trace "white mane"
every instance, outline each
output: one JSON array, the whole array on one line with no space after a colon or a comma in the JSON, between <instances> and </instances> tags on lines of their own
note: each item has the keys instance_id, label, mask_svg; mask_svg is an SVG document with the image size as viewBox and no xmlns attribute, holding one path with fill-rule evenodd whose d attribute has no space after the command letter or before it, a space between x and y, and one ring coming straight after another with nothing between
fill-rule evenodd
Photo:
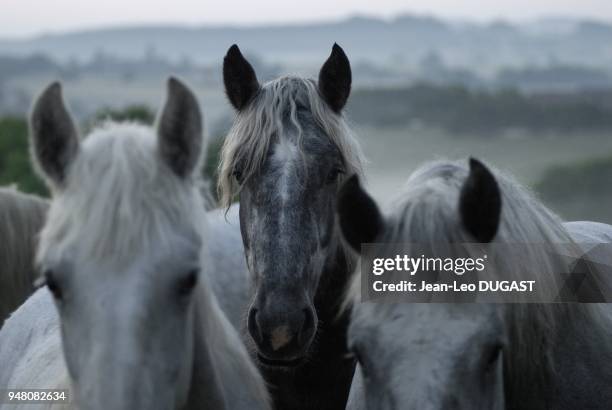
<instances>
[{"instance_id":1,"label":"white mane","mask_svg":"<svg viewBox=\"0 0 612 410\"><path fill-rule=\"evenodd\" d=\"M316 84L313 80L296 77L286 76L264 84L252 102L244 110L239 113L226 139L222 150L218 185L219 195L222 206L228 207L233 197L239 189L232 174L236 166L240 165L243 180L247 180L256 173L266 157L271 141L275 138L283 138L285 134L283 130L287 118L298 131L298 142L300 139L302 128L298 118L298 112L300 108L310 111L315 121L338 148L345 162L347 175L362 173L363 156L356 140L352 135L343 117L333 112L321 98Z\"/></svg>"},{"instance_id":2,"label":"white mane","mask_svg":"<svg viewBox=\"0 0 612 410\"><path fill-rule=\"evenodd\" d=\"M51 249L56 253L53 257L59 257L77 244L84 257L99 261L110 259L121 264L137 250L151 249L154 241L165 241L178 226L189 228L199 237L202 229L200 222L204 221L204 205L196 183L178 178L158 157L156 136L151 128L131 123L118 124L110 122L92 132L82 143L78 155L70 166L66 188L52 202L46 226L42 232L38 256L39 260Z\"/></svg>"}]
</instances>

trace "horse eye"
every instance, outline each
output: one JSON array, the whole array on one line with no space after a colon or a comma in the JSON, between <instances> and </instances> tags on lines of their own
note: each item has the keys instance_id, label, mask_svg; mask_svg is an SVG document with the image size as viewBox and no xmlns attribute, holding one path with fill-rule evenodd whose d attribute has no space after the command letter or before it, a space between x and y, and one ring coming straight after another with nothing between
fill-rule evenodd
<instances>
[{"instance_id":1,"label":"horse eye","mask_svg":"<svg viewBox=\"0 0 612 410\"><path fill-rule=\"evenodd\" d=\"M234 169L232 173L233 176L240 185L242 182L242 171L239 169Z\"/></svg>"},{"instance_id":2,"label":"horse eye","mask_svg":"<svg viewBox=\"0 0 612 410\"><path fill-rule=\"evenodd\" d=\"M344 170L342 168L336 167L335 167L328 173L326 182L329 184L336 182L339 176L339 175L344 174Z\"/></svg>"},{"instance_id":3,"label":"horse eye","mask_svg":"<svg viewBox=\"0 0 612 410\"><path fill-rule=\"evenodd\" d=\"M199 273L199 269L192 269L185 277L181 278L180 282L178 286L178 293L181 295L188 295L192 293L197 284L198 280Z\"/></svg>"},{"instance_id":4,"label":"horse eye","mask_svg":"<svg viewBox=\"0 0 612 410\"><path fill-rule=\"evenodd\" d=\"M58 282L52 270L46 270L44 273L45 280L45 284L56 300L62 300L62 292Z\"/></svg>"}]
</instances>

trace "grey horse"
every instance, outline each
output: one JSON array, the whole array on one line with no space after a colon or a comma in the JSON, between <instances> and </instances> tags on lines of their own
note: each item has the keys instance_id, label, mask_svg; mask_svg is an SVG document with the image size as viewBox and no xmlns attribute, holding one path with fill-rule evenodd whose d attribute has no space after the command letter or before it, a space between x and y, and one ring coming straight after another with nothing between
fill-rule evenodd
<instances>
[{"instance_id":1,"label":"grey horse","mask_svg":"<svg viewBox=\"0 0 612 410\"><path fill-rule=\"evenodd\" d=\"M318 81L294 76L282 77L261 85L252 67L234 44L225 57L223 69L226 92L236 111L236 118L223 147L219 183L222 205L226 206L239 194L240 225L252 287L249 301L239 300L246 313L246 342L270 386L276 409L344 409L354 369L354 360L346 355L346 331L349 315L338 315L342 296L352 270L353 257L341 241L335 213L335 206L340 185L347 175L361 172L362 158L356 139L352 137L342 112L350 93L351 71L348 59L339 45L334 45L330 56L320 69Z\"/></svg>"},{"instance_id":2,"label":"grey horse","mask_svg":"<svg viewBox=\"0 0 612 410\"><path fill-rule=\"evenodd\" d=\"M427 304L359 302L360 279L357 275L348 298L352 313L348 344L359 362L348 408L353 409L517 409L608 409L612 400L612 344L612 304L585 304ZM468 162L439 162L423 166L410 177L404 191L384 217L355 177L345 185L339 205L340 219L346 239L358 250L360 243L427 243L434 249L448 243L481 242L536 244L541 243L559 247L559 252L542 252L538 246L533 246L519 258L509 256L498 261L510 272L518 272L522 267L547 272L551 266L559 266L559 256L565 252L565 246L580 241L585 251L592 252L602 242L610 249L612 226L585 222L564 224L544 206L512 179L473 159ZM589 256L607 269L593 272L593 278L609 290L612 285L611 255L594 252ZM557 275L550 275L546 283L559 285Z\"/></svg>"}]
</instances>

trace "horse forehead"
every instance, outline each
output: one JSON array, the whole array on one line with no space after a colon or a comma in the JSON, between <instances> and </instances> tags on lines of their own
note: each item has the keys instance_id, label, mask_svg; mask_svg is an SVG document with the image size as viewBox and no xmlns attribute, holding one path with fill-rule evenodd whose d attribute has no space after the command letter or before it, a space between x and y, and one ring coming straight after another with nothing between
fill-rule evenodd
<instances>
[{"instance_id":1,"label":"horse forehead","mask_svg":"<svg viewBox=\"0 0 612 410\"><path fill-rule=\"evenodd\" d=\"M60 197L55 199L39 243L38 254L38 262L54 264L66 259L73 260L82 266L87 266L111 263L115 269L138 263L141 266L162 262L166 260L175 259L174 255L179 255L182 260L198 260L202 244L205 225L202 221L189 219L189 214L197 218L200 212L196 211L201 204L197 203L191 204L195 210L183 205L176 204L164 206L149 203L146 207L136 206L131 200L128 207L120 201L112 201L108 195L105 199L91 201L86 193L79 192L73 197Z\"/></svg>"},{"instance_id":2,"label":"horse forehead","mask_svg":"<svg viewBox=\"0 0 612 410\"><path fill-rule=\"evenodd\" d=\"M283 167L289 162L295 159L298 155L298 147L296 141L290 141L283 139L278 141L273 145L272 150L272 154L271 158L274 166L275 165L278 167Z\"/></svg>"},{"instance_id":3,"label":"horse forehead","mask_svg":"<svg viewBox=\"0 0 612 410\"><path fill-rule=\"evenodd\" d=\"M121 278L134 277L145 277L149 278L179 274L195 269L201 269L202 253L202 239L192 232L183 231L174 233L162 241L153 238L148 242L133 244L131 248L120 250L104 244L87 243L88 237L78 240L60 254L51 254L45 261L53 264L55 255L56 259L55 266L62 271L71 272L75 275L95 277L99 276ZM103 253L92 252L92 247L105 247L109 249Z\"/></svg>"},{"instance_id":4,"label":"horse forehead","mask_svg":"<svg viewBox=\"0 0 612 410\"><path fill-rule=\"evenodd\" d=\"M290 115L285 115L282 121L282 128L278 130L279 132L276 139L276 143L290 142L302 152L313 156L317 156L335 154L339 154L339 151L334 143L326 133L324 129L317 121L312 111L308 107L298 105L294 116Z\"/></svg>"},{"instance_id":5,"label":"horse forehead","mask_svg":"<svg viewBox=\"0 0 612 410\"><path fill-rule=\"evenodd\" d=\"M266 166L267 173L274 174L284 174L289 177L292 172L294 175L315 172L320 169L323 164L330 162L341 160L339 151L331 141L326 136L315 133L305 133L300 140L292 138L283 138L277 139L271 147ZM304 177L307 175L300 175Z\"/></svg>"}]
</instances>

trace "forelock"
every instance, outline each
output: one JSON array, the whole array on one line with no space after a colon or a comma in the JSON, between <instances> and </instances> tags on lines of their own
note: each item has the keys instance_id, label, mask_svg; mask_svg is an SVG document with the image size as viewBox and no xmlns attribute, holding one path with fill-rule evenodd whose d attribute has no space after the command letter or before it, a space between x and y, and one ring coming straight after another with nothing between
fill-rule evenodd
<instances>
[{"instance_id":1,"label":"forelock","mask_svg":"<svg viewBox=\"0 0 612 410\"><path fill-rule=\"evenodd\" d=\"M196 181L180 179L160 160L157 149L156 136L152 128L130 123L108 123L93 131L84 141L68 176L66 187L53 199L47 222L41 234L38 257L51 256L59 258L72 247L77 248L82 257L94 260L112 260L120 264L136 252L167 245L179 235L184 235L201 237L204 205Z\"/></svg>"},{"instance_id":2,"label":"forelock","mask_svg":"<svg viewBox=\"0 0 612 410\"><path fill-rule=\"evenodd\" d=\"M271 144L275 138L287 138L288 134L285 129L288 125L297 131L297 143L300 143L304 125L299 114L302 109L310 112L315 123L338 148L345 163L347 174L362 173L363 157L359 146L343 117L333 112L323 100L319 94L317 85L313 80L289 76L264 84L254 99L245 109L238 113L233 125L226 138L222 151L219 172L219 181L218 190L222 205L228 207L239 188L233 178L234 168L239 167L245 181L256 173L264 163Z\"/></svg>"}]
</instances>

